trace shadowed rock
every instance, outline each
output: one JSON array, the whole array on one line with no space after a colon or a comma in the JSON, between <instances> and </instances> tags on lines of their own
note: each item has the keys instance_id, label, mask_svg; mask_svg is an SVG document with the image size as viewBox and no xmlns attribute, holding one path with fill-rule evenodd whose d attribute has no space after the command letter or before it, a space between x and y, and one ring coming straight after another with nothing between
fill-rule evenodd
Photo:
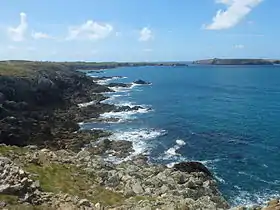
<instances>
[{"instance_id":1,"label":"shadowed rock","mask_svg":"<svg viewBox=\"0 0 280 210\"><path fill-rule=\"evenodd\" d=\"M193 172L203 172L209 176L212 176L211 172L201 163L199 162L180 162L182 163L175 164L173 168L178 171L190 173Z\"/></svg>"}]
</instances>

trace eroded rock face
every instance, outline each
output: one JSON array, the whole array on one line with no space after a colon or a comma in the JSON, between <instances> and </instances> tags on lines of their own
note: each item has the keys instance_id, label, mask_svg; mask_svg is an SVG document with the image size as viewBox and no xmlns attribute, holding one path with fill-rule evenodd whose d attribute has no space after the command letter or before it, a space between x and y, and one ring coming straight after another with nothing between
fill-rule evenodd
<instances>
[{"instance_id":1,"label":"eroded rock face","mask_svg":"<svg viewBox=\"0 0 280 210\"><path fill-rule=\"evenodd\" d=\"M94 83L91 78L81 73L69 70L63 67L58 67L44 68L39 66L34 73L27 77L0 76L0 142L9 145L25 146L30 144L34 144L43 147L47 146L54 148L64 148L69 144L68 140L72 139L73 133L79 129L77 123L97 116L101 113L115 109L114 105L104 105L99 103L81 110L77 105L79 103L95 100L98 102L103 99L98 93L112 91L108 88ZM77 139L80 137L77 134Z\"/></svg>"}]
</instances>

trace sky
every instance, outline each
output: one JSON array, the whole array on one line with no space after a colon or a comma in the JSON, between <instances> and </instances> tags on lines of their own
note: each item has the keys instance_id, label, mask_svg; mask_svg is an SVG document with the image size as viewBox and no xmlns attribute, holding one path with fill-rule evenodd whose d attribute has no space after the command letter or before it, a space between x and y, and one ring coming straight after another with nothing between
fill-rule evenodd
<instances>
[{"instance_id":1,"label":"sky","mask_svg":"<svg viewBox=\"0 0 280 210\"><path fill-rule=\"evenodd\" d=\"M93 61L188 61L211 58L267 58L280 59L280 43L278 39L280 35L280 0L274 0L79 0L0 0L0 60L15 59L63 61L74 61L78 60Z\"/></svg>"}]
</instances>

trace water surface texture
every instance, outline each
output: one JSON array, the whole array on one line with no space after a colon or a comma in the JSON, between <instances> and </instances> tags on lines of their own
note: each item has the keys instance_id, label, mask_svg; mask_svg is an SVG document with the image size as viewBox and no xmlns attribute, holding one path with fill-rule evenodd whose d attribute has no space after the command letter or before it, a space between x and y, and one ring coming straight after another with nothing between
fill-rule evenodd
<instances>
[{"instance_id":1,"label":"water surface texture","mask_svg":"<svg viewBox=\"0 0 280 210\"><path fill-rule=\"evenodd\" d=\"M247 204L264 201L278 194L280 185L280 92L280 67L274 66L192 66L188 67L152 67L120 68L93 75L98 76L122 76L127 77L116 82L132 82L139 79L151 82L151 86L135 86L129 89L117 89L106 102L122 105L141 105L147 108L137 112L105 113L102 117L107 118L114 116L121 118L120 122L104 125L90 124L84 125L88 128L101 127L113 130L116 132L112 138L133 141L136 152L149 154L151 161L167 164L187 160L201 161L209 167L219 182L221 191L232 204Z\"/></svg>"}]
</instances>

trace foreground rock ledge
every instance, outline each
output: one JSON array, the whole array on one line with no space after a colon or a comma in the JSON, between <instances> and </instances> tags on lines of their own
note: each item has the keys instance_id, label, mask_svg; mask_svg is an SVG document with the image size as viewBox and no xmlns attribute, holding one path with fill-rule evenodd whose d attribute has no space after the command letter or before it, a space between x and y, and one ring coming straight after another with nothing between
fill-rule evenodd
<instances>
[{"instance_id":1,"label":"foreground rock ledge","mask_svg":"<svg viewBox=\"0 0 280 210\"><path fill-rule=\"evenodd\" d=\"M162 166L148 164L145 157L136 157L130 161L124 162L118 165L104 161L102 157L97 155L93 155L87 150L76 153L64 150L52 151L45 149L38 150L35 146L25 148L11 147L2 145L0 148L0 155L5 156L0 158L1 171L0 194L1 205L9 209L26 206L36 206L40 209L48 208L53 209L175 209L188 209L192 210L201 209L226 209L230 208L217 189L215 181L203 172L183 172Z\"/></svg>"}]
</instances>

